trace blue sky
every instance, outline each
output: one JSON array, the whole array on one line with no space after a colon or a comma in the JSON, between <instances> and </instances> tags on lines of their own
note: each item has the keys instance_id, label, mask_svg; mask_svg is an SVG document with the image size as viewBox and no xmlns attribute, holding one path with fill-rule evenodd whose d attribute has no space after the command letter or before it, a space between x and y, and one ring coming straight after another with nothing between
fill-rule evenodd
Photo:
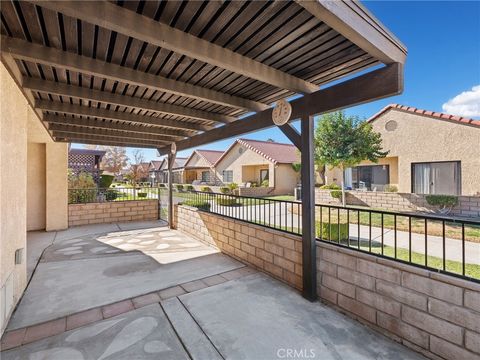
<instances>
[{"instance_id":1,"label":"blue sky","mask_svg":"<svg viewBox=\"0 0 480 360\"><path fill-rule=\"evenodd\" d=\"M451 113L460 112L458 103L475 101L480 109L480 87L474 95L471 91L474 86L480 86L480 1L373 1L363 1L364 5L408 47L408 55L405 70L405 90L401 95L346 109L348 114L368 118L389 103L397 103L434 111L444 111L449 108ZM278 142L289 142L278 129L271 128L243 136L253 139L265 140L271 138ZM203 146L201 148L224 150L234 141L230 139ZM156 151L143 149L146 160L157 159ZM441 108L444 104L456 97L452 107ZM179 152L178 156L188 156L192 150ZM480 118L478 113L469 113L471 117ZM127 151L131 155L132 149Z\"/></svg>"}]
</instances>

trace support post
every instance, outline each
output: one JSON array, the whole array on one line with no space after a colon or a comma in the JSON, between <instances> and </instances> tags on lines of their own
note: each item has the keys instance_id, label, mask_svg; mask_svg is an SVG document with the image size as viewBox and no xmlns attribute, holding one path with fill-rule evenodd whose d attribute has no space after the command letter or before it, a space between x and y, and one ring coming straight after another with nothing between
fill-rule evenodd
<instances>
[{"instance_id":1,"label":"support post","mask_svg":"<svg viewBox=\"0 0 480 360\"><path fill-rule=\"evenodd\" d=\"M301 120L301 173L302 195L302 250L303 272L303 297L314 302L317 298L317 279L316 256L315 223L315 196L314 155L314 141L313 137L314 125L314 117L310 116Z\"/></svg>"},{"instance_id":2,"label":"support post","mask_svg":"<svg viewBox=\"0 0 480 360\"><path fill-rule=\"evenodd\" d=\"M170 229L174 229L173 218L173 189L172 174L172 170L176 155L169 151L168 156L168 209L168 219L169 227Z\"/></svg>"}]
</instances>

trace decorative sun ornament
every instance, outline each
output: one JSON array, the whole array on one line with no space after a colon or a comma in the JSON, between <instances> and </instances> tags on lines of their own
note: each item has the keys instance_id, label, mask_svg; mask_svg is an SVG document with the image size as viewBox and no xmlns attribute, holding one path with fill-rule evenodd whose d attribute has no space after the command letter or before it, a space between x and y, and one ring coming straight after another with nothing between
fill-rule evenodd
<instances>
[{"instance_id":1,"label":"decorative sun ornament","mask_svg":"<svg viewBox=\"0 0 480 360\"><path fill-rule=\"evenodd\" d=\"M280 99L282 100L277 101L272 113L272 119L275 125L280 126L286 124L290 119L292 112L292 108L290 103L284 99Z\"/></svg>"}]
</instances>

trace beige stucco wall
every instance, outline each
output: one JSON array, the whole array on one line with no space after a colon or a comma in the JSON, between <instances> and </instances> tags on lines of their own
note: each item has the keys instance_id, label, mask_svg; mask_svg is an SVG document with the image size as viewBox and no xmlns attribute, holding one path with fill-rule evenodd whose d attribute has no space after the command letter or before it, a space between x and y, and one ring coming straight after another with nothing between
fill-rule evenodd
<instances>
[{"instance_id":1,"label":"beige stucco wall","mask_svg":"<svg viewBox=\"0 0 480 360\"><path fill-rule=\"evenodd\" d=\"M27 148L27 231L45 229L46 225L46 177L45 164L46 148L44 143L28 143Z\"/></svg>"},{"instance_id":2,"label":"beige stucco wall","mask_svg":"<svg viewBox=\"0 0 480 360\"><path fill-rule=\"evenodd\" d=\"M22 294L26 285L26 255L28 251L26 240L26 230L40 229L55 230L68 228L67 188L67 161L68 157L67 144L54 143L3 64L0 64L0 260L0 334L4 329L11 313ZM15 253L16 249L24 249L21 264L15 264Z\"/></svg>"},{"instance_id":3,"label":"beige stucco wall","mask_svg":"<svg viewBox=\"0 0 480 360\"><path fill-rule=\"evenodd\" d=\"M27 101L2 64L0 64L0 262L0 334L2 333L10 316L26 285L26 217L27 155L27 118L28 108ZM21 264L15 264L15 253L16 249L23 249L23 260Z\"/></svg>"},{"instance_id":4,"label":"beige stucco wall","mask_svg":"<svg viewBox=\"0 0 480 360\"><path fill-rule=\"evenodd\" d=\"M294 171L291 164L278 164L275 170L275 182L276 186L275 187L274 194L278 195L289 194L293 194L294 189L300 180L300 174Z\"/></svg>"},{"instance_id":5,"label":"beige stucco wall","mask_svg":"<svg viewBox=\"0 0 480 360\"><path fill-rule=\"evenodd\" d=\"M382 134L383 148L390 151L388 157L398 157L398 192L411 192L411 164L416 162L461 161L461 183L462 195L474 195L480 191L480 157L478 153L478 145L480 141L480 128L463 124L453 121L452 122L406 112L394 109L388 111L372 122L373 129ZM393 131L387 131L385 127L386 123L392 120L396 121L398 127ZM328 181L331 182L335 175L330 172Z\"/></svg>"}]
</instances>

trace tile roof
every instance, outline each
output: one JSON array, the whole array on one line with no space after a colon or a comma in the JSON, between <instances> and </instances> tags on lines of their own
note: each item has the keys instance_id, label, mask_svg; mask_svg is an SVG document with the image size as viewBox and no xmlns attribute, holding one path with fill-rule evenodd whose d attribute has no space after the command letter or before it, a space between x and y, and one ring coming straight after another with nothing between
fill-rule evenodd
<instances>
[{"instance_id":1,"label":"tile roof","mask_svg":"<svg viewBox=\"0 0 480 360\"><path fill-rule=\"evenodd\" d=\"M183 168L185 164L188 159L189 158L176 158L175 160L172 168L175 169Z\"/></svg>"},{"instance_id":2,"label":"tile roof","mask_svg":"<svg viewBox=\"0 0 480 360\"><path fill-rule=\"evenodd\" d=\"M457 116L443 113L424 110L413 107L406 106L398 104L390 104L385 107L367 120L369 122L373 121L383 114L389 110L393 109L430 117L448 121L452 121L467 125L480 126L480 120L476 120L474 119Z\"/></svg>"},{"instance_id":3,"label":"tile roof","mask_svg":"<svg viewBox=\"0 0 480 360\"><path fill-rule=\"evenodd\" d=\"M235 143L224 153L226 154L237 143L241 144L246 147L264 157L268 160L274 163L294 163L300 161L300 156L299 152L295 146L291 144L280 143L269 141L265 141L246 139L237 139ZM220 162L221 158L216 162Z\"/></svg>"},{"instance_id":4,"label":"tile roof","mask_svg":"<svg viewBox=\"0 0 480 360\"><path fill-rule=\"evenodd\" d=\"M224 153L224 151L212 150L196 150L193 152L195 152L202 157L209 163L210 163L212 167L217 161Z\"/></svg>"}]
</instances>

